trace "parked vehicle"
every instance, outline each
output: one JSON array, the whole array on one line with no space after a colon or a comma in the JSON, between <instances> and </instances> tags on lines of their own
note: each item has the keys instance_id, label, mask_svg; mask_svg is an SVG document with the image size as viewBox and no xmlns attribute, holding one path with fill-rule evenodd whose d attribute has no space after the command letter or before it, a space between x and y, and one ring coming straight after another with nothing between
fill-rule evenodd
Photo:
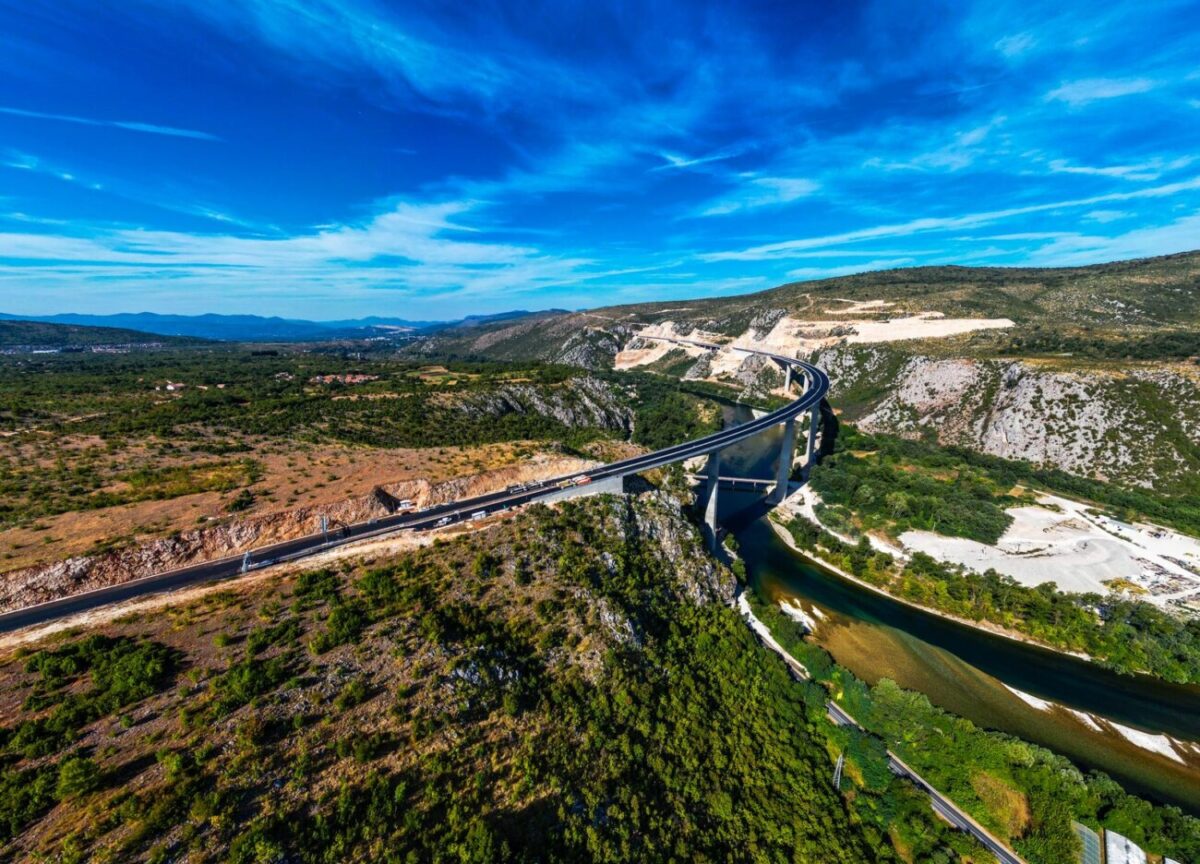
<instances>
[{"instance_id":1,"label":"parked vehicle","mask_svg":"<svg viewBox=\"0 0 1200 864\"><path fill-rule=\"evenodd\" d=\"M397 505L397 509L402 510L408 510L413 508L414 504L412 500L408 499L404 499L399 501Z\"/></svg>"}]
</instances>

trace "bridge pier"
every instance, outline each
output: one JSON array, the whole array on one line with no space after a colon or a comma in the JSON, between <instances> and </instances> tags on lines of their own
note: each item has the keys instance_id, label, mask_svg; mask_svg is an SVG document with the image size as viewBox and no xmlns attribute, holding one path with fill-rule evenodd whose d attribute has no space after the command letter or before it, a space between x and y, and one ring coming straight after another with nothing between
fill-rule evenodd
<instances>
[{"instance_id":1,"label":"bridge pier","mask_svg":"<svg viewBox=\"0 0 1200 864\"><path fill-rule=\"evenodd\" d=\"M816 438L819 419L819 411L816 405L809 411L810 421L807 439L806 452L803 474L804 479L807 480L810 472L815 460L816 446Z\"/></svg>"},{"instance_id":2,"label":"bridge pier","mask_svg":"<svg viewBox=\"0 0 1200 864\"><path fill-rule=\"evenodd\" d=\"M792 382L792 366L789 364L785 364L785 377L784 392L790 394Z\"/></svg>"},{"instance_id":3,"label":"bridge pier","mask_svg":"<svg viewBox=\"0 0 1200 864\"><path fill-rule=\"evenodd\" d=\"M789 419L784 425L782 442L779 457L775 486L772 493L772 500L776 503L780 503L787 497L790 477L795 451L795 419Z\"/></svg>"},{"instance_id":4,"label":"bridge pier","mask_svg":"<svg viewBox=\"0 0 1200 864\"><path fill-rule=\"evenodd\" d=\"M717 522L718 495L720 468L720 450L709 453L706 469L706 479L704 497L704 518L706 529L706 535L711 551L715 552L717 548L718 529Z\"/></svg>"}]
</instances>

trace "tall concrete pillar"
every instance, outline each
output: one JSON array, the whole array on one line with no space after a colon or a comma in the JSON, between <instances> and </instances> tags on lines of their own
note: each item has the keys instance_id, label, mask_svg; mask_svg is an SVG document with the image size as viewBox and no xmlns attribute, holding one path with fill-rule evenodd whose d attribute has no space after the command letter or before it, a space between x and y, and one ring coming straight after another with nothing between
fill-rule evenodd
<instances>
[{"instance_id":1,"label":"tall concrete pillar","mask_svg":"<svg viewBox=\"0 0 1200 864\"><path fill-rule=\"evenodd\" d=\"M803 476L807 480L815 459L816 445L816 439L819 417L819 411L815 405L809 412L810 420L806 449L806 453Z\"/></svg>"},{"instance_id":2,"label":"tall concrete pillar","mask_svg":"<svg viewBox=\"0 0 1200 864\"><path fill-rule=\"evenodd\" d=\"M706 470L705 506L704 511L710 550L715 552L717 547L717 519L718 493L720 469L720 451L715 451L709 455Z\"/></svg>"},{"instance_id":3,"label":"tall concrete pillar","mask_svg":"<svg viewBox=\"0 0 1200 864\"><path fill-rule=\"evenodd\" d=\"M792 366L788 363L785 367L785 375L784 392L790 394L792 381Z\"/></svg>"},{"instance_id":4,"label":"tall concrete pillar","mask_svg":"<svg viewBox=\"0 0 1200 864\"><path fill-rule=\"evenodd\" d=\"M776 503L783 501L787 494L791 470L794 458L795 446L795 422L794 418L787 421L784 426L775 486L771 496Z\"/></svg>"}]
</instances>

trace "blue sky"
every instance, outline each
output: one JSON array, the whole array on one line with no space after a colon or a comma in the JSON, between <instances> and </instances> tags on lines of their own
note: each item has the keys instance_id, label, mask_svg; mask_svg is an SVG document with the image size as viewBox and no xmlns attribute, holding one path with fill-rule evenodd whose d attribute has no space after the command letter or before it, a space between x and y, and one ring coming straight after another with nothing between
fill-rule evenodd
<instances>
[{"instance_id":1,"label":"blue sky","mask_svg":"<svg viewBox=\"0 0 1200 864\"><path fill-rule=\"evenodd\" d=\"M578 307L749 292L789 281L918 264L1080 264L1200 248L1200 2L1042 3L1021 0L809 3L475 3L266 0L175 0L169 3L0 0L0 311L28 314L74 311L245 312L323 319L375 315L438 319L517 308Z\"/></svg>"}]
</instances>

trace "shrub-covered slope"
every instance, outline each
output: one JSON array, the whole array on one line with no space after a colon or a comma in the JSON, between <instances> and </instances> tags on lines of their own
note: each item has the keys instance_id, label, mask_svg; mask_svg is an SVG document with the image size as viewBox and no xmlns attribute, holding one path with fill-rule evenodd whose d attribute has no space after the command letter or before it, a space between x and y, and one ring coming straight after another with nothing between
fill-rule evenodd
<instances>
[{"instance_id":1,"label":"shrub-covered slope","mask_svg":"<svg viewBox=\"0 0 1200 864\"><path fill-rule=\"evenodd\" d=\"M811 732L802 696L779 661L759 648L729 605L733 577L704 554L698 534L670 499L654 494L638 500L606 497L528 513L479 534L365 566L307 572L212 595L207 601L112 625L100 637L71 637L0 665L1 841L9 858L56 854L60 860L332 861L887 861L895 858L885 835L860 823L829 782L831 759Z\"/></svg>"}]
</instances>

